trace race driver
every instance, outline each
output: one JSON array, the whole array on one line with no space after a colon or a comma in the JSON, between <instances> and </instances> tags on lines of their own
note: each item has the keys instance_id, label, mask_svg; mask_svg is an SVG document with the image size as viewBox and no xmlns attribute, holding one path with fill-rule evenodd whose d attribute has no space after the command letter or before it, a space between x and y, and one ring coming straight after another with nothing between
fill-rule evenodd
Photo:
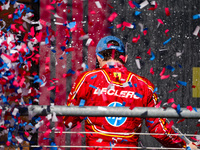
<instances>
[{"instance_id":1,"label":"race driver","mask_svg":"<svg viewBox=\"0 0 200 150\"><path fill-rule=\"evenodd\" d=\"M157 103L157 96L154 92L154 85L147 79L127 70L124 65L127 59L124 46L121 40L114 36L106 36L100 40L96 48L96 56L99 63L99 68L92 71L88 71L83 73L78 77L73 86L68 98L67 105L74 106L72 105L78 106L82 105L86 106L90 106L127 107L131 109L135 107L154 107ZM93 147L92 149L108 149L118 147L130 147L127 149L137 149L138 143L139 135L134 133L140 133L142 125L142 118L126 117L74 117L66 116L62 119L67 128L72 128L77 125L78 122L85 120L85 128L86 132L95 132L98 134L86 134L86 145ZM151 135L155 138L165 147L182 148L186 148L186 142L178 136L170 135L175 133L173 129L169 126L165 119L157 118L146 118L145 121L150 133L162 133L162 135ZM190 148L196 149L196 146L190 143ZM125 150L126 148L119 148Z\"/></svg>"}]
</instances>

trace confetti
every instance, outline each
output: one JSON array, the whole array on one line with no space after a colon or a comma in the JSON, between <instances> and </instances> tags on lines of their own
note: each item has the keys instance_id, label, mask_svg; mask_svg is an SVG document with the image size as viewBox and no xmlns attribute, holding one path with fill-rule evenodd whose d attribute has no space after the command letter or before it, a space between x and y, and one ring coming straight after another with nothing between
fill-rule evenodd
<instances>
[{"instance_id":1,"label":"confetti","mask_svg":"<svg viewBox=\"0 0 200 150\"><path fill-rule=\"evenodd\" d=\"M109 16L108 21L113 22L114 20L118 15L116 12L114 12Z\"/></svg>"},{"instance_id":2,"label":"confetti","mask_svg":"<svg viewBox=\"0 0 200 150\"><path fill-rule=\"evenodd\" d=\"M167 34L169 31L169 29L166 29L165 32L166 36L168 36L168 34Z\"/></svg>"},{"instance_id":3,"label":"confetti","mask_svg":"<svg viewBox=\"0 0 200 150\"><path fill-rule=\"evenodd\" d=\"M166 16L170 16L169 8L167 7L166 6L165 11Z\"/></svg>"},{"instance_id":4,"label":"confetti","mask_svg":"<svg viewBox=\"0 0 200 150\"><path fill-rule=\"evenodd\" d=\"M143 95L139 94L140 93L135 92L135 95L140 98L143 98Z\"/></svg>"},{"instance_id":5,"label":"confetti","mask_svg":"<svg viewBox=\"0 0 200 150\"><path fill-rule=\"evenodd\" d=\"M174 102L174 98L171 98L167 100L168 105L169 103L173 103Z\"/></svg>"},{"instance_id":6,"label":"confetti","mask_svg":"<svg viewBox=\"0 0 200 150\"><path fill-rule=\"evenodd\" d=\"M136 6L132 3L132 0L131 0L128 2L130 7L133 8Z\"/></svg>"},{"instance_id":7,"label":"confetti","mask_svg":"<svg viewBox=\"0 0 200 150\"><path fill-rule=\"evenodd\" d=\"M184 86L187 86L187 82L182 81L178 80L178 83Z\"/></svg>"},{"instance_id":8,"label":"confetti","mask_svg":"<svg viewBox=\"0 0 200 150\"><path fill-rule=\"evenodd\" d=\"M140 5L134 1L131 2L138 8L140 8Z\"/></svg>"},{"instance_id":9,"label":"confetti","mask_svg":"<svg viewBox=\"0 0 200 150\"><path fill-rule=\"evenodd\" d=\"M154 106L157 108L159 108L162 102L163 101L159 101L157 105Z\"/></svg>"},{"instance_id":10,"label":"confetti","mask_svg":"<svg viewBox=\"0 0 200 150\"><path fill-rule=\"evenodd\" d=\"M193 110L192 106L187 106L186 108L191 111Z\"/></svg>"},{"instance_id":11,"label":"confetti","mask_svg":"<svg viewBox=\"0 0 200 150\"><path fill-rule=\"evenodd\" d=\"M85 100L83 99L81 99L79 105L79 107L83 107L85 104Z\"/></svg>"},{"instance_id":12,"label":"confetti","mask_svg":"<svg viewBox=\"0 0 200 150\"><path fill-rule=\"evenodd\" d=\"M140 38L140 35L137 36L139 37L133 37L132 41L133 43L137 43Z\"/></svg>"},{"instance_id":13,"label":"confetti","mask_svg":"<svg viewBox=\"0 0 200 150\"><path fill-rule=\"evenodd\" d=\"M151 50L151 56L150 60L153 61L155 59L155 55Z\"/></svg>"},{"instance_id":14,"label":"confetti","mask_svg":"<svg viewBox=\"0 0 200 150\"><path fill-rule=\"evenodd\" d=\"M197 15L193 15L193 19L199 19L200 18L200 14L195 14Z\"/></svg>"},{"instance_id":15,"label":"confetti","mask_svg":"<svg viewBox=\"0 0 200 150\"><path fill-rule=\"evenodd\" d=\"M97 7L98 8L102 8L102 7L99 1L95 1L95 3Z\"/></svg>"},{"instance_id":16,"label":"confetti","mask_svg":"<svg viewBox=\"0 0 200 150\"><path fill-rule=\"evenodd\" d=\"M156 1L151 1L151 5L153 5L155 6L148 9L149 10L155 11L153 10L157 9L157 7L158 5Z\"/></svg>"},{"instance_id":17,"label":"confetti","mask_svg":"<svg viewBox=\"0 0 200 150\"><path fill-rule=\"evenodd\" d=\"M141 14L141 12L137 11L135 11L135 16L137 16Z\"/></svg>"},{"instance_id":18,"label":"confetti","mask_svg":"<svg viewBox=\"0 0 200 150\"><path fill-rule=\"evenodd\" d=\"M167 66L165 67L173 72L175 69L175 68L169 65Z\"/></svg>"},{"instance_id":19,"label":"confetti","mask_svg":"<svg viewBox=\"0 0 200 150\"><path fill-rule=\"evenodd\" d=\"M172 39L170 38L164 42L163 45L165 45Z\"/></svg>"},{"instance_id":20,"label":"confetti","mask_svg":"<svg viewBox=\"0 0 200 150\"><path fill-rule=\"evenodd\" d=\"M140 60L141 59L135 59L136 63L138 69L141 69Z\"/></svg>"},{"instance_id":21,"label":"confetti","mask_svg":"<svg viewBox=\"0 0 200 150\"><path fill-rule=\"evenodd\" d=\"M157 20L160 24L164 24L162 20L161 19L157 19Z\"/></svg>"},{"instance_id":22,"label":"confetti","mask_svg":"<svg viewBox=\"0 0 200 150\"><path fill-rule=\"evenodd\" d=\"M193 34L193 35L197 36L199 34L200 26L197 26L194 31Z\"/></svg>"},{"instance_id":23,"label":"confetti","mask_svg":"<svg viewBox=\"0 0 200 150\"><path fill-rule=\"evenodd\" d=\"M169 78L171 76L169 75L162 75L161 78L162 80L165 79Z\"/></svg>"},{"instance_id":24,"label":"confetti","mask_svg":"<svg viewBox=\"0 0 200 150\"><path fill-rule=\"evenodd\" d=\"M150 68L150 72L153 76L155 72L154 73L153 68L154 67Z\"/></svg>"},{"instance_id":25,"label":"confetti","mask_svg":"<svg viewBox=\"0 0 200 150\"><path fill-rule=\"evenodd\" d=\"M147 5L150 3L146 0L141 3L140 4L140 9L141 9L147 6Z\"/></svg>"}]
</instances>

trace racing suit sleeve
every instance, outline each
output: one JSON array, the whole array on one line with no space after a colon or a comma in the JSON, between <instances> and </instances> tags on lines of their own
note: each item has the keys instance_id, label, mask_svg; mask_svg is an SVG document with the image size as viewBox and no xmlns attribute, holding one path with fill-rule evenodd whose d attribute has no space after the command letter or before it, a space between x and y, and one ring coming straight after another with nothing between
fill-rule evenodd
<instances>
[{"instance_id":1,"label":"racing suit sleeve","mask_svg":"<svg viewBox=\"0 0 200 150\"><path fill-rule=\"evenodd\" d=\"M162 133L162 135L151 135L155 138L164 146L166 147L181 148L185 148L186 146L186 142L178 136L176 135L168 135L171 134L175 134L175 132L170 126L166 120L165 118L146 118L146 125L148 128L150 133ZM157 95L151 91L149 89L148 94L149 92L148 101L147 107L155 107L155 106L157 103Z\"/></svg>"},{"instance_id":2,"label":"racing suit sleeve","mask_svg":"<svg viewBox=\"0 0 200 150\"><path fill-rule=\"evenodd\" d=\"M82 103L86 102L87 89L86 86L87 82L85 80L85 73L84 73L80 75L76 80L73 85L69 95L68 98L67 102L67 106L79 106L80 102ZM63 122L68 129L71 128L75 127L76 125L82 121L85 117L75 116L64 116L63 118Z\"/></svg>"}]
</instances>

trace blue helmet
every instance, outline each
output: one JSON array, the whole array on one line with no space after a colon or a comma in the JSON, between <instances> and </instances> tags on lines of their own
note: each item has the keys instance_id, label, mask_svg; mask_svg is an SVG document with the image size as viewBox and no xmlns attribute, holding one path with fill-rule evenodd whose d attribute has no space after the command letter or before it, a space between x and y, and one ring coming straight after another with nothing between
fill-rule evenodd
<instances>
[{"instance_id":1,"label":"blue helmet","mask_svg":"<svg viewBox=\"0 0 200 150\"><path fill-rule=\"evenodd\" d=\"M120 52L125 53L125 49L123 44L122 41L118 38L114 36L107 36L103 38L98 42L96 49L96 53L109 49L114 49L119 51ZM107 43L110 41L115 41L119 43L119 46L113 46L115 45L107 46Z\"/></svg>"}]
</instances>

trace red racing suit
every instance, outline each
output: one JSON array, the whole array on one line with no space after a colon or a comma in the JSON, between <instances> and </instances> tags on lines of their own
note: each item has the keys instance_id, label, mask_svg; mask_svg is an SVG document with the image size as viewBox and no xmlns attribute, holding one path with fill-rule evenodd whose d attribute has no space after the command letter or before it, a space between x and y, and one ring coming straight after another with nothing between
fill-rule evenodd
<instances>
[{"instance_id":1,"label":"red racing suit","mask_svg":"<svg viewBox=\"0 0 200 150\"><path fill-rule=\"evenodd\" d=\"M74 105L79 106L81 99L85 100L85 106L97 106L120 107L124 106L132 108L135 107L154 107L157 103L157 96L154 92L154 85L150 81L145 78L133 73L129 71L122 65L116 65L110 66L106 64L102 68L91 71L85 72L78 77L74 84L70 93L67 101L68 105ZM139 135L134 133L140 133L142 124L142 118L128 117L88 117L85 120L85 132L96 132L99 134L86 134L86 145L91 146L114 146L127 147L137 147L138 143ZM145 121L150 133L163 133L163 135L151 135L155 138L165 147L174 147L179 148L186 147L186 143L180 137L173 135L168 135L168 133L175 133L168 125L166 119L156 118L146 118ZM82 121L84 117L77 117L67 116L63 118L63 120L66 127L72 127L76 126L77 122Z\"/></svg>"}]
</instances>

